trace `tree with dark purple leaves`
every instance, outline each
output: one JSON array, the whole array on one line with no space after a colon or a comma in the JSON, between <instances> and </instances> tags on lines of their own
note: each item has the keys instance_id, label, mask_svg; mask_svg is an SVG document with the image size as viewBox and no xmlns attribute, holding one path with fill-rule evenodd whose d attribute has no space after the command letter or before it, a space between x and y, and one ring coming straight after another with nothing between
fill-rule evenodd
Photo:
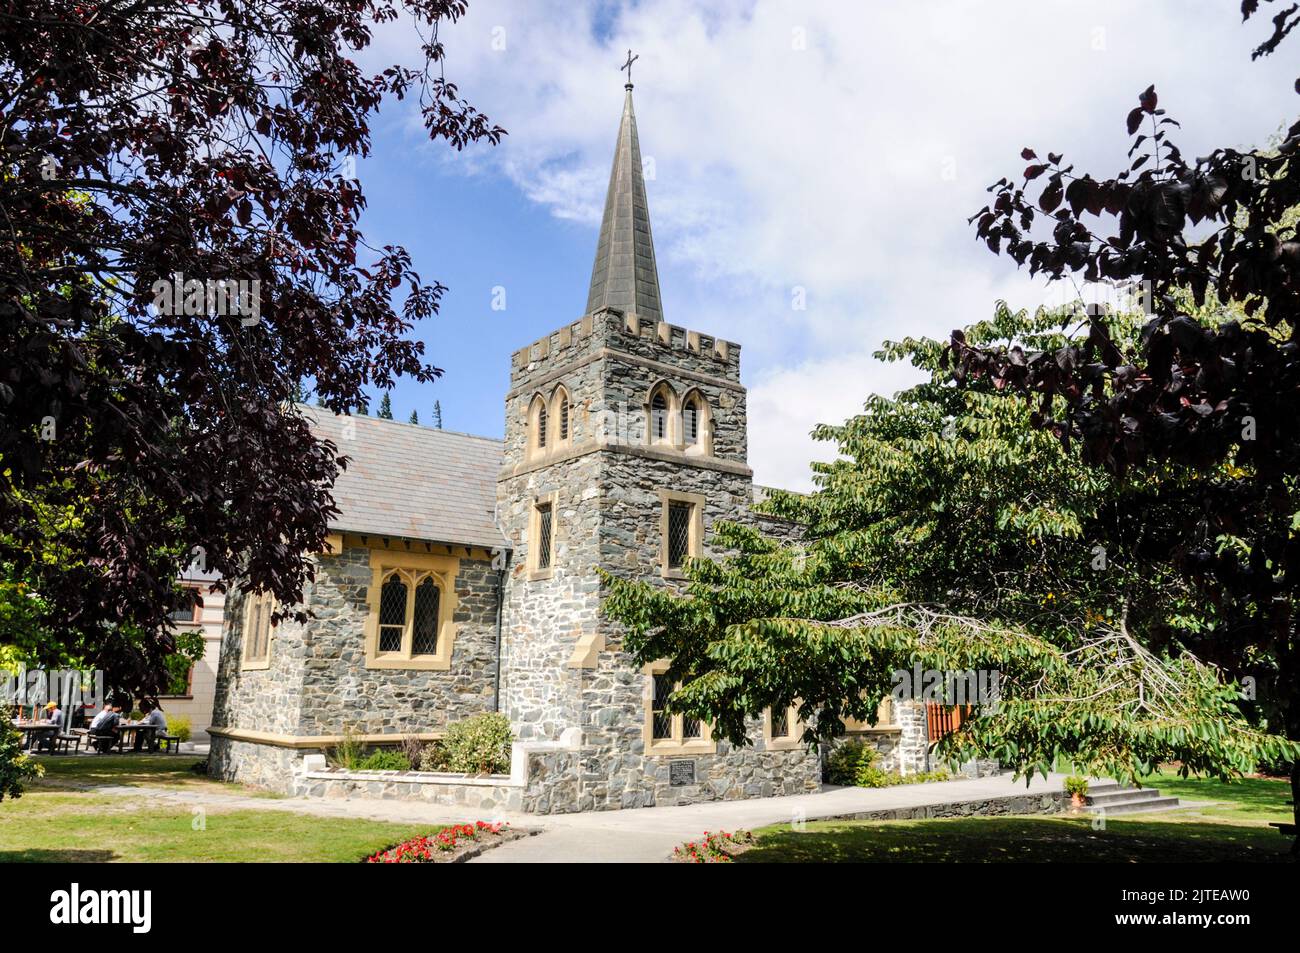
<instances>
[{"instance_id":1,"label":"tree with dark purple leaves","mask_svg":"<svg viewBox=\"0 0 1300 953\"><path fill-rule=\"evenodd\" d=\"M334 508L330 492L347 450L316 439L292 398L306 379L321 405L339 413L364 404L368 389L389 390L400 375L427 382L440 374L410 331L437 312L444 286L421 278L403 247L369 247L357 225L366 203L354 166L371 151L371 121L383 102L411 101L431 138L458 149L498 142L504 133L470 105L445 75L439 28L465 14L465 0L114 0L92 4L61 0L13 0L0 14L0 232L0 565L13 599L34 597L41 610L23 647L32 662L75 661L106 670L111 684L151 693L161 690L176 643L169 621L178 573L193 562L237 587L267 590L292 614ZM421 40L418 62L366 74L353 59L371 45L375 28L405 21Z\"/></svg>"},{"instance_id":2,"label":"tree with dark purple leaves","mask_svg":"<svg viewBox=\"0 0 1300 953\"><path fill-rule=\"evenodd\" d=\"M1300 501L1300 247L1296 210L1300 203L1300 121L1288 128L1275 147L1246 151L1222 147L1189 162L1172 140L1178 127L1150 85L1125 117L1132 142L1123 170L1109 177L1078 171L1062 155L1023 149L1024 174L993 183L993 201L971 218L978 236L995 253L1005 253L1034 274L1128 284L1140 292L1150 317L1136 342L1116 342L1101 314L1082 314L1084 335L1059 349L1032 351L1013 343L992 347L974 344L954 331L948 351L957 380L989 379L996 389L1031 400L1034 425L1051 431L1086 463L1120 473L1149 462L1168 463L1200 476L1170 551L1179 570L1217 603L1234 606L1235 623L1208 635L1221 644L1215 654L1253 660L1274 670L1258 699L1271 727L1300 740L1300 642L1296 634L1300 575ZM1271 55L1300 22L1300 5L1278 6L1270 35L1254 51L1253 58ZM1261 10L1260 0L1244 0L1240 11L1247 22ZM1300 795L1300 763L1291 763L1292 792Z\"/></svg>"}]
</instances>

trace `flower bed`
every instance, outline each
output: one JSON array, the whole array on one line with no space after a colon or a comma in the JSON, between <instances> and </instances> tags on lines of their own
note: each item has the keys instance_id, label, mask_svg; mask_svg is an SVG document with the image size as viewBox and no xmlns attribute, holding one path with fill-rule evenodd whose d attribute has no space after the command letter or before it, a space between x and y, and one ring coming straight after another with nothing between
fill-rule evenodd
<instances>
[{"instance_id":1,"label":"flower bed","mask_svg":"<svg viewBox=\"0 0 1300 953\"><path fill-rule=\"evenodd\" d=\"M754 842L753 833L744 830L733 832L721 831L714 833L706 831L700 840L687 842L674 849L673 858L676 862L689 863L730 863L735 855L747 850Z\"/></svg>"},{"instance_id":2,"label":"flower bed","mask_svg":"<svg viewBox=\"0 0 1300 953\"><path fill-rule=\"evenodd\" d=\"M364 863L452 863L466 860L485 850L525 835L529 832L515 830L505 823L490 823L480 820L472 823L450 825L432 834L407 840L365 858Z\"/></svg>"}]
</instances>

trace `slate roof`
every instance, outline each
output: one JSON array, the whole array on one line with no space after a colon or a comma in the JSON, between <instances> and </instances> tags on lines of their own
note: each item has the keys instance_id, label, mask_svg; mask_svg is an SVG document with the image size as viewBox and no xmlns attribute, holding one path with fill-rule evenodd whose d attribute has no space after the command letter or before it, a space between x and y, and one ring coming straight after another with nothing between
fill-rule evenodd
<instances>
[{"instance_id":1,"label":"slate roof","mask_svg":"<svg viewBox=\"0 0 1300 953\"><path fill-rule=\"evenodd\" d=\"M330 530L488 547L505 546L507 541L494 522L497 476L503 461L503 441L367 416L337 416L319 407L302 407L317 437L331 440L350 462L335 484L332 495L341 513L330 522ZM346 438L343 432L348 421L354 424L354 436Z\"/></svg>"},{"instance_id":2,"label":"slate roof","mask_svg":"<svg viewBox=\"0 0 1300 953\"><path fill-rule=\"evenodd\" d=\"M632 86L627 84L626 94L589 290L586 313L591 314L605 307L639 315L653 323L663 320L660 290L650 224L641 156L632 99Z\"/></svg>"}]
</instances>

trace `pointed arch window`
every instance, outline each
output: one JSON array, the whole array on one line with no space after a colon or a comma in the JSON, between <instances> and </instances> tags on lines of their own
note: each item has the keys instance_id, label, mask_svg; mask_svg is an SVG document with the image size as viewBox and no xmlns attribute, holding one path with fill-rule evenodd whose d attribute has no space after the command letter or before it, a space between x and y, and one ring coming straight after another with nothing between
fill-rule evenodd
<instances>
[{"instance_id":1,"label":"pointed arch window","mask_svg":"<svg viewBox=\"0 0 1300 953\"><path fill-rule=\"evenodd\" d=\"M697 397L690 397L685 403L683 409L683 436L686 444L693 445L698 443L700 434L700 411Z\"/></svg>"},{"instance_id":2,"label":"pointed arch window","mask_svg":"<svg viewBox=\"0 0 1300 953\"><path fill-rule=\"evenodd\" d=\"M651 391L649 400L646 406L647 414L647 437L649 443L673 443L676 439L677 426L672 419L679 411L676 395L667 383L661 382Z\"/></svg>"},{"instance_id":3,"label":"pointed arch window","mask_svg":"<svg viewBox=\"0 0 1300 953\"><path fill-rule=\"evenodd\" d=\"M539 456L545 452L548 442L548 436L549 414L546 399L539 393L533 396L528 408L526 423L526 445L525 449L526 457L531 458Z\"/></svg>"},{"instance_id":4,"label":"pointed arch window","mask_svg":"<svg viewBox=\"0 0 1300 953\"><path fill-rule=\"evenodd\" d=\"M537 422L537 446L544 449L547 445L548 412L544 403L539 406Z\"/></svg>"},{"instance_id":5,"label":"pointed arch window","mask_svg":"<svg viewBox=\"0 0 1300 953\"><path fill-rule=\"evenodd\" d=\"M453 620L456 602L453 584L459 562L455 558L372 551L374 581L369 592L370 608L366 639L367 667L445 669L449 667L455 628Z\"/></svg>"},{"instance_id":6,"label":"pointed arch window","mask_svg":"<svg viewBox=\"0 0 1300 953\"><path fill-rule=\"evenodd\" d=\"M570 440L571 426L571 411L569 395L566 388L562 385L558 385L551 395L550 410L554 425L554 444L559 445L568 444Z\"/></svg>"}]
</instances>

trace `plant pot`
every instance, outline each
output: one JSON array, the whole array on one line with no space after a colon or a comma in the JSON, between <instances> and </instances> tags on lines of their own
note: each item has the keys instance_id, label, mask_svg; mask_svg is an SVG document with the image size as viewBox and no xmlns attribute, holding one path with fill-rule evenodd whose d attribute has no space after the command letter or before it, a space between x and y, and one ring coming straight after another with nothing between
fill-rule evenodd
<instances>
[{"instance_id":1,"label":"plant pot","mask_svg":"<svg viewBox=\"0 0 1300 953\"><path fill-rule=\"evenodd\" d=\"M1071 796L1071 805L1073 810L1082 810L1086 805L1086 795L1079 793L1073 793Z\"/></svg>"}]
</instances>

